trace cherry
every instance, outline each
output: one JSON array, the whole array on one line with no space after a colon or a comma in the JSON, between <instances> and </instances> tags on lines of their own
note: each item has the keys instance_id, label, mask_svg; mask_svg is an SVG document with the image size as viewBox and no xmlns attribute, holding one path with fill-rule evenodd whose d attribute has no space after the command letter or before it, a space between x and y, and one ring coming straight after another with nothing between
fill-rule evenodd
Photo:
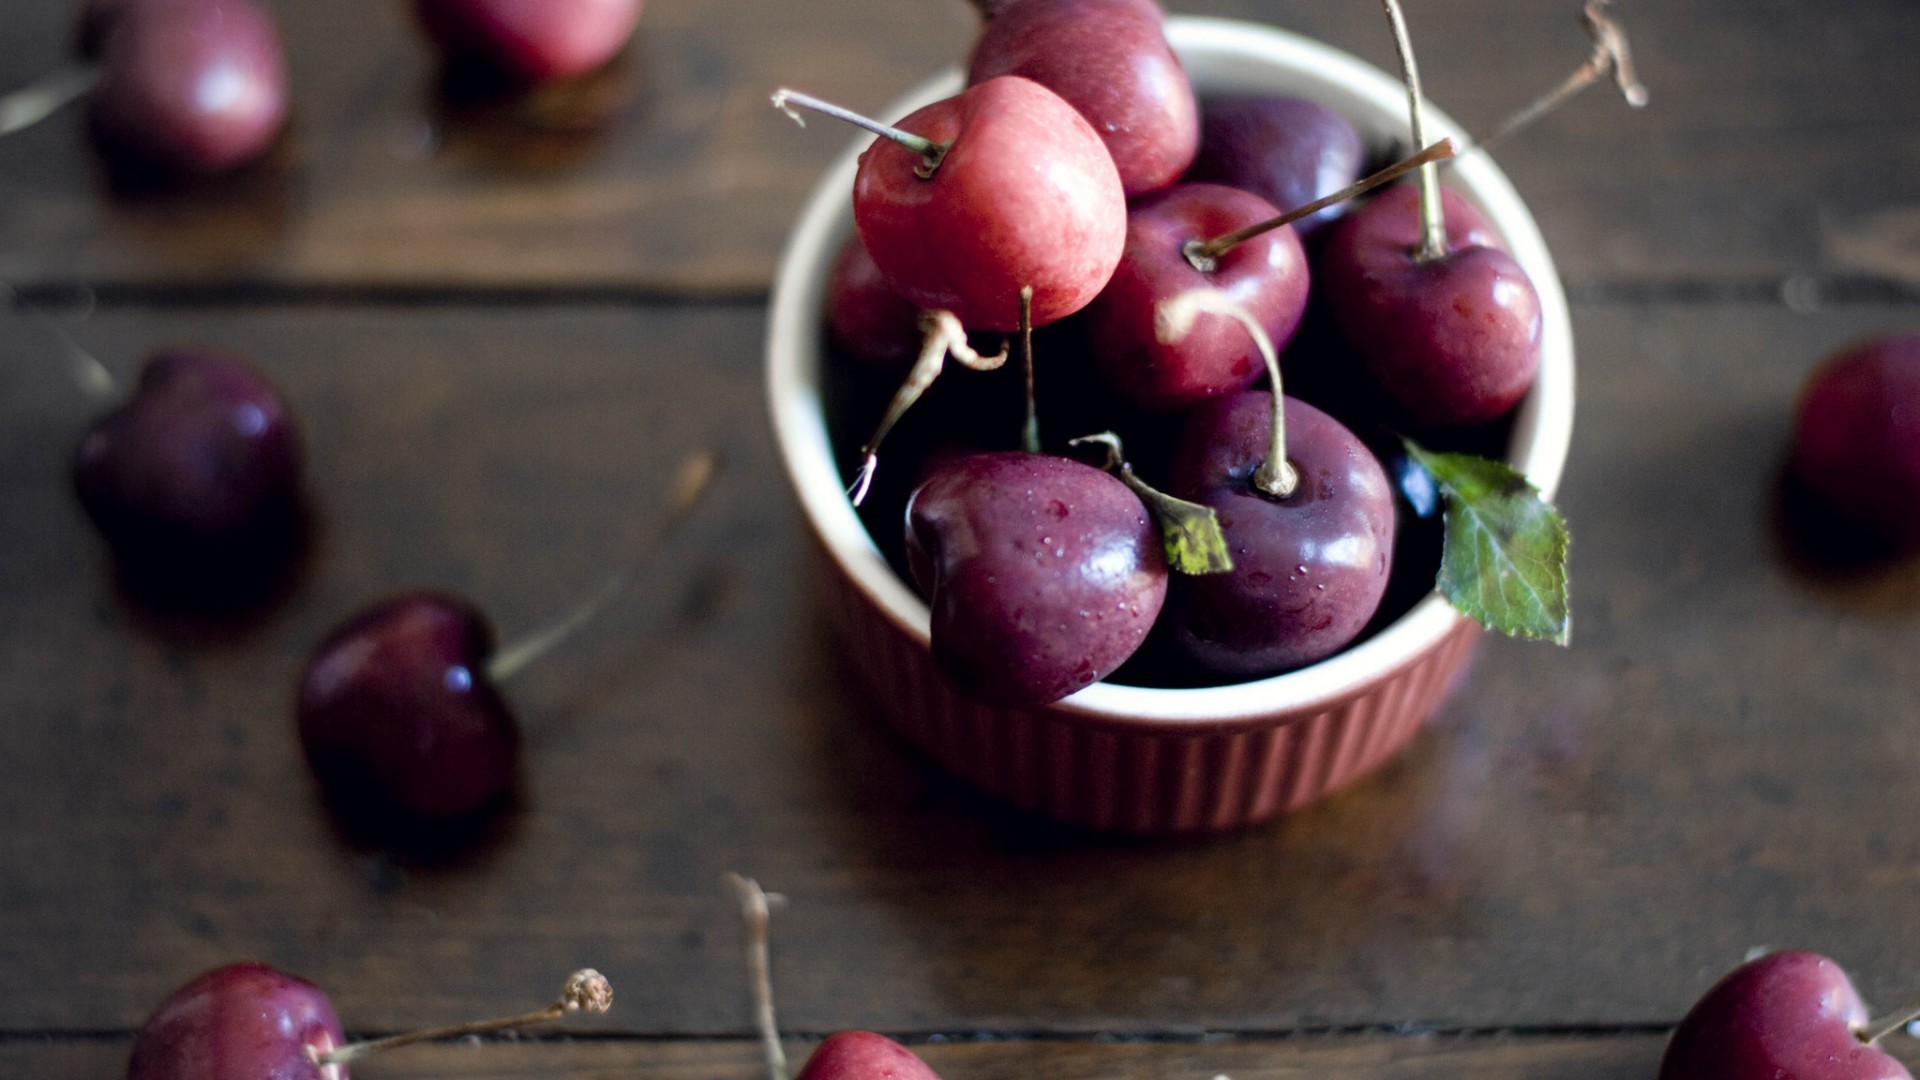
<instances>
[{"instance_id":1,"label":"cherry","mask_svg":"<svg viewBox=\"0 0 1920 1080\"><path fill-rule=\"evenodd\" d=\"M1808 375L1794 411L1792 471L1805 488L1847 525L1887 541L1906 546L1920 543L1920 332L1865 340L1829 356Z\"/></svg>"},{"instance_id":2,"label":"cherry","mask_svg":"<svg viewBox=\"0 0 1920 1080\"><path fill-rule=\"evenodd\" d=\"M1522 267L1500 247L1475 242L1473 230L1455 225L1449 215L1447 254L1423 261L1415 252L1422 230L1416 189L1405 187L1388 191L1348 216L1331 234L1321 262L1321 283L1338 327L1399 420L1421 430L1465 427L1491 420L1509 411L1527 393L1537 373L1542 325L1539 297Z\"/></svg>"},{"instance_id":3,"label":"cherry","mask_svg":"<svg viewBox=\"0 0 1920 1080\"><path fill-rule=\"evenodd\" d=\"M831 1035L818 1046L796 1080L939 1080L936 1074L912 1052L889 1038L867 1031L843 1031ZM748 931L748 953L756 1027L761 1038L769 1080L787 1080L788 1070L775 1016L768 944L768 924L772 906L785 898L765 892L756 881L730 872L725 879L738 896L742 918Z\"/></svg>"},{"instance_id":4,"label":"cherry","mask_svg":"<svg viewBox=\"0 0 1920 1080\"><path fill-rule=\"evenodd\" d=\"M975 85L1006 74L1032 79L1057 93L1089 121L1109 149L1128 199L1173 184L1193 160L1199 138L1196 102L1188 77L1163 35L1164 14L1155 0L1017 0L993 8L973 49L968 66L968 82Z\"/></svg>"},{"instance_id":5,"label":"cherry","mask_svg":"<svg viewBox=\"0 0 1920 1080\"><path fill-rule=\"evenodd\" d=\"M834 1033L820 1043L795 1080L939 1080L937 1074L916 1055L895 1041L869 1031L850 1030Z\"/></svg>"},{"instance_id":6,"label":"cherry","mask_svg":"<svg viewBox=\"0 0 1920 1080\"><path fill-rule=\"evenodd\" d=\"M145 363L134 392L119 408L100 419L78 445L73 479L82 505L123 561L145 565L213 570L280 537L295 518L304 463L303 443L291 409L266 377L238 358L213 352L177 350L157 354Z\"/></svg>"},{"instance_id":7,"label":"cherry","mask_svg":"<svg viewBox=\"0 0 1920 1080\"><path fill-rule=\"evenodd\" d=\"M1223 320L1213 320L1176 343L1161 342L1152 331L1158 302L1194 288L1214 286L1252 313L1274 340L1285 342L1297 328L1308 299L1308 272L1305 254L1291 226L1274 229L1239 244L1197 267L1187 256L1187 245L1275 217L1279 211L1259 196L1216 184L1183 184L1140 200L1129 211L1124 254L1109 283L1084 314L1089 340L1109 387L1138 407L1167 411L1183 409L1205 399L1247 388L1262 374L1259 352L1244 331Z\"/></svg>"},{"instance_id":8,"label":"cherry","mask_svg":"<svg viewBox=\"0 0 1920 1080\"><path fill-rule=\"evenodd\" d=\"M1059 699L1110 674L1138 648L1158 615L1167 589L1167 569L1159 535L1144 505L1121 481L1096 468L1059 457L1001 451L958 458L934 469L914 492L907 509L907 553L914 578L931 597L933 657L959 691L989 705L1032 706Z\"/></svg>"},{"instance_id":9,"label":"cherry","mask_svg":"<svg viewBox=\"0 0 1920 1080\"><path fill-rule=\"evenodd\" d=\"M449 818L471 813L502 797L514 778L519 746L518 729L487 668L495 637L486 617L467 601L444 593L424 591L398 595L361 612L330 633L316 649L300 682L297 713L302 748L326 790L347 802L395 809L418 818Z\"/></svg>"},{"instance_id":10,"label":"cherry","mask_svg":"<svg viewBox=\"0 0 1920 1080\"><path fill-rule=\"evenodd\" d=\"M451 61L475 61L520 82L538 83L580 76L607 63L630 39L643 7L642 0L414 0L419 21Z\"/></svg>"},{"instance_id":11,"label":"cherry","mask_svg":"<svg viewBox=\"0 0 1920 1080\"><path fill-rule=\"evenodd\" d=\"M1350 121L1331 109L1310 100L1288 97L1237 96L1209 99L1201 106L1199 150L1184 180L1226 185L1257 194L1275 206L1292 207L1328 195L1358 179L1366 155L1363 140ZM1345 212L1344 204L1336 204L1296 222L1294 227L1305 241Z\"/></svg>"},{"instance_id":12,"label":"cherry","mask_svg":"<svg viewBox=\"0 0 1920 1080\"><path fill-rule=\"evenodd\" d=\"M345 1080L345 1069L317 1065L315 1055L328 1053L345 1043L343 1029L326 994L315 984L260 963L235 963L206 972L179 988L159 1005L137 1032L127 1072L128 1080L240 1080L244 1078L273 1078L277 1080Z\"/></svg>"},{"instance_id":13,"label":"cherry","mask_svg":"<svg viewBox=\"0 0 1920 1080\"><path fill-rule=\"evenodd\" d=\"M520 733L497 687L573 634L626 588L630 570L609 577L596 593L551 624L495 653L492 625L473 604L433 589L403 593L366 608L333 630L316 648L299 682L295 714L306 759L329 794L347 807L396 811L422 823L471 814L499 800L513 783ZM641 559L647 558L680 525L705 493L718 469L717 456L703 451L683 460L669 493L670 500Z\"/></svg>"},{"instance_id":14,"label":"cherry","mask_svg":"<svg viewBox=\"0 0 1920 1080\"><path fill-rule=\"evenodd\" d=\"M886 279L856 232L849 237L832 264L825 288L824 309L828 332L833 343L846 353L877 371L903 371L921 350L920 309L901 295Z\"/></svg>"},{"instance_id":15,"label":"cherry","mask_svg":"<svg viewBox=\"0 0 1920 1080\"><path fill-rule=\"evenodd\" d=\"M1832 960L1811 952L1787 951L1768 954L1736 968L1707 991L1676 1028L1661 1062L1658 1080L1773 1080L1778 1077L1829 1080L1913 1080L1907 1068L1874 1045L1879 1037L1911 1017L1869 1027L1868 1011L1843 970Z\"/></svg>"},{"instance_id":16,"label":"cherry","mask_svg":"<svg viewBox=\"0 0 1920 1080\"><path fill-rule=\"evenodd\" d=\"M1083 308L1103 288L1118 262L1125 239L1126 203L1113 161L1091 126L1057 94L1025 78L1003 75L912 113L895 127L878 124L809 97L784 90L773 95L779 108L797 104L854 122L883 135L861 155L853 192L854 216L862 238L875 262L903 296L920 308L951 311L969 330L1011 331L1018 328L1022 290L1032 288L1032 325L1044 325Z\"/></svg>"},{"instance_id":17,"label":"cherry","mask_svg":"<svg viewBox=\"0 0 1920 1080\"><path fill-rule=\"evenodd\" d=\"M190 981L163 1001L137 1032L128 1068L128 1080L348 1080L347 1062L369 1054L427 1040L476 1034L549 1021L575 1011L603 1012L610 1007L612 991L604 976L587 968L568 977L559 999L547 1007L522 1015L404 1034L361 1043L346 1043L340 1023L325 993L312 983L255 961L218 967Z\"/></svg>"},{"instance_id":18,"label":"cherry","mask_svg":"<svg viewBox=\"0 0 1920 1080\"><path fill-rule=\"evenodd\" d=\"M1259 343L1273 380L1273 391L1248 391L1199 406L1186 417L1169 469L1168 493L1214 509L1234 563L1226 573L1181 577L1171 584L1163 624L1174 648L1202 670L1228 676L1262 676L1300 667L1333 654L1353 640L1371 619L1387 589L1394 539L1393 490L1377 460L1359 439L1337 421L1304 402L1282 397L1276 360L1269 342ZM1177 336L1203 310L1230 314L1254 330L1254 318L1214 293L1177 297L1166 306L1166 336Z\"/></svg>"},{"instance_id":19,"label":"cherry","mask_svg":"<svg viewBox=\"0 0 1920 1080\"><path fill-rule=\"evenodd\" d=\"M106 146L138 169L165 177L194 178L223 172L262 155L277 137L287 114L287 80L280 42L271 14L255 0L125 0L110 20L99 50L99 81L91 103L94 126Z\"/></svg>"},{"instance_id":20,"label":"cherry","mask_svg":"<svg viewBox=\"0 0 1920 1080\"><path fill-rule=\"evenodd\" d=\"M1322 283L1336 323L1402 422L1421 430L1457 428L1492 420L1510 410L1528 390L1538 369L1542 326L1539 296L1521 266L1496 246L1458 245L1447 225L1435 165L1421 169L1417 193L1412 199L1389 192L1352 213L1331 234L1321 265ZM1424 108L1417 67L1398 0L1385 0L1407 84L1413 142L1423 146Z\"/></svg>"}]
</instances>

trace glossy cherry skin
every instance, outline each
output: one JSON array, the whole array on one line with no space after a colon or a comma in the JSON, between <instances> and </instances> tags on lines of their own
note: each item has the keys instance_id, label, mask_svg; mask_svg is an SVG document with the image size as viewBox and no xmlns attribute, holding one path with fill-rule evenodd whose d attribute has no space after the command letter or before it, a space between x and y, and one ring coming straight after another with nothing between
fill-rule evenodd
<instances>
[{"instance_id":1,"label":"glossy cherry skin","mask_svg":"<svg viewBox=\"0 0 1920 1080\"><path fill-rule=\"evenodd\" d=\"M106 148L129 164L154 169L160 177L192 179L224 172L263 155L277 138L287 116L287 75L277 29L269 11L254 0L140 0L123 4L102 39L99 58L100 81L91 98L92 124Z\"/></svg>"},{"instance_id":2,"label":"glossy cherry skin","mask_svg":"<svg viewBox=\"0 0 1920 1080\"><path fill-rule=\"evenodd\" d=\"M1828 357L1807 377L1795 408L1791 467L1805 488L1849 526L1901 546L1920 544L1920 334L1904 334L1861 342Z\"/></svg>"},{"instance_id":3,"label":"glossy cherry skin","mask_svg":"<svg viewBox=\"0 0 1920 1080\"><path fill-rule=\"evenodd\" d=\"M1171 585L1164 621L1170 643L1201 671L1247 679L1296 669L1331 655L1351 642L1368 623L1386 591L1392 561L1395 525L1392 489L1377 459L1349 430L1311 405L1289 398L1285 401L1287 456L1300 477L1295 493L1280 499L1255 490L1250 477L1266 454L1271 422L1271 396L1258 389L1206 403L1188 414L1169 470L1168 493L1214 508L1236 566L1225 574L1181 577Z\"/></svg>"},{"instance_id":4,"label":"glossy cherry skin","mask_svg":"<svg viewBox=\"0 0 1920 1080\"><path fill-rule=\"evenodd\" d=\"M1167 569L1158 531L1138 497L1116 478L1091 466L1052 456L1004 452L961 457L935 468L914 492L907 509L907 552L915 578L931 599L933 657L959 692L990 705L1032 706L1056 700L1107 676L1140 647L1161 608L1167 588Z\"/></svg>"},{"instance_id":5,"label":"glossy cherry skin","mask_svg":"<svg viewBox=\"0 0 1920 1080\"><path fill-rule=\"evenodd\" d=\"M850 236L836 257L827 278L823 307L829 337L840 349L878 372L903 372L918 355L923 335L919 327L920 309L900 294L882 273L856 232Z\"/></svg>"},{"instance_id":6,"label":"glossy cherry skin","mask_svg":"<svg viewBox=\"0 0 1920 1080\"><path fill-rule=\"evenodd\" d=\"M1463 427L1491 420L1513 408L1531 387L1539 365L1542 325L1539 295L1523 269L1504 249L1474 241L1479 219L1457 197L1445 203L1450 253L1424 264L1412 256L1420 235L1416 185L1404 184L1390 189L1348 215L1330 234L1320 265L1320 283L1338 327L1396 413L1395 420L1421 431Z\"/></svg>"},{"instance_id":7,"label":"glossy cherry skin","mask_svg":"<svg viewBox=\"0 0 1920 1080\"><path fill-rule=\"evenodd\" d=\"M399 595L358 613L336 629L317 647L300 682L297 711L300 738L307 759L330 795L352 804L389 807L419 819L443 819L471 813L503 796L513 782L519 743L518 729L485 667L494 646L492 627L476 608L455 596L424 591Z\"/></svg>"},{"instance_id":8,"label":"glossy cherry skin","mask_svg":"<svg viewBox=\"0 0 1920 1080\"><path fill-rule=\"evenodd\" d=\"M1089 340L1108 386L1122 398L1141 408L1162 411L1185 409L1205 399L1246 389L1265 373L1263 362L1249 333L1234 319L1202 317L1187 336L1171 344L1158 341L1154 327L1158 303L1194 288L1210 287L1224 292L1265 328L1279 349L1293 336L1305 310L1309 287L1307 259L1290 225L1245 240L1218 258L1214 270L1198 270L1182 253L1188 241L1205 240L1275 217L1279 212L1259 196L1215 184L1183 184L1137 201L1129 213L1126 249L1109 283L1084 314Z\"/></svg>"},{"instance_id":9,"label":"glossy cherry skin","mask_svg":"<svg viewBox=\"0 0 1920 1080\"><path fill-rule=\"evenodd\" d=\"M630 39L642 10L642 0L415 0L416 13L423 27L450 59L477 61L517 81L537 83L580 76L607 63Z\"/></svg>"},{"instance_id":10,"label":"glossy cherry skin","mask_svg":"<svg viewBox=\"0 0 1920 1080\"><path fill-rule=\"evenodd\" d=\"M923 157L890 139L880 138L861 156L853 193L854 214L861 236L874 260L903 296L920 308L949 310L970 330L1008 331L1018 328L1021 288L1033 287L1032 323L1042 326L1083 308L1105 285L1120 257L1126 228L1125 198L1111 158L1088 122L1055 93L1027 79L1007 76L986 81L905 117L896 127L952 147L930 179L917 176Z\"/></svg>"},{"instance_id":11,"label":"glossy cherry skin","mask_svg":"<svg viewBox=\"0 0 1920 1080\"><path fill-rule=\"evenodd\" d=\"M136 1034L126 1080L348 1080L345 1066L320 1067L311 1055L326 1053L345 1042L341 1025L326 995L314 984L261 963L230 964L202 974L174 992L157 1007Z\"/></svg>"},{"instance_id":12,"label":"glossy cherry skin","mask_svg":"<svg viewBox=\"0 0 1920 1080\"><path fill-rule=\"evenodd\" d=\"M1018 0L998 6L988 19L969 59L968 82L974 85L1002 75L1019 75L1049 87L1085 117L1108 147L1128 199L1166 187L1179 179L1194 157L1199 138L1196 100L1186 73L1164 37L1164 14L1153 0Z\"/></svg>"},{"instance_id":13,"label":"glossy cherry skin","mask_svg":"<svg viewBox=\"0 0 1920 1080\"><path fill-rule=\"evenodd\" d=\"M1776 952L1751 961L1727 974L1696 1003L1675 1030L1660 1064L1660 1080L1912 1080L1909 1071L1886 1053L1861 1041L1854 1032L1869 1021L1867 1010L1839 964L1811 952Z\"/></svg>"},{"instance_id":14,"label":"glossy cherry skin","mask_svg":"<svg viewBox=\"0 0 1920 1080\"><path fill-rule=\"evenodd\" d=\"M145 364L133 393L120 407L100 419L79 444L74 465L75 487L83 507L118 554L135 562L215 561L241 553L285 524L295 512L305 456L298 424L280 392L259 372L238 358L205 351L174 351L155 355Z\"/></svg>"},{"instance_id":15,"label":"glossy cherry skin","mask_svg":"<svg viewBox=\"0 0 1920 1080\"><path fill-rule=\"evenodd\" d=\"M867 1031L842 1031L829 1036L816 1048L795 1080L939 1080L937 1074L911 1051L891 1039Z\"/></svg>"},{"instance_id":16,"label":"glossy cherry skin","mask_svg":"<svg viewBox=\"0 0 1920 1080\"><path fill-rule=\"evenodd\" d=\"M1318 103L1294 97L1237 96L1206 100L1201 105L1199 150L1185 177L1186 181L1222 184L1255 193L1282 210L1290 210L1347 187L1359 179L1365 160L1365 145L1357 130L1344 116ZM1312 236L1345 212L1348 204L1342 203L1322 210L1293 224L1303 238Z\"/></svg>"}]
</instances>

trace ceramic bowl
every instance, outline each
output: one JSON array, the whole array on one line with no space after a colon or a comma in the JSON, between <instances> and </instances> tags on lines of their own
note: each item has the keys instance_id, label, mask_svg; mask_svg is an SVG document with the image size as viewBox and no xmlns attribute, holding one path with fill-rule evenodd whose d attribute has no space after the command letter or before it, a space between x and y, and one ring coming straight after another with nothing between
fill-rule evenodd
<instances>
[{"instance_id":1,"label":"ceramic bowl","mask_svg":"<svg viewBox=\"0 0 1920 1080\"><path fill-rule=\"evenodd\" d=\"M1444 697L1482 631L1435 593L1365 640L1311 667L1251 682L1195 689L1142 688L1102 682L1037 710L977 705L949 690L929 655L929 606L888 565L851 506L822 414L822 292L831 262L852 226L849 194L862 139L841 156L814 191L787 244L776 278L768 336L768 389L778 449L821 554L830 614L882 710L909 739L951 772L1021 807L1092 828L1147 833L1223 830L1258 822L1333 792L1375 769L1409 741ZM1212 18L1174 17L1166 32L1200 94L1269 93L1309 97L1344 114L1376 145L1406 139L1406 95L1399 79L1336 49L1272 27ZM1548 250L1528 209L1491 158L1475 153L1452 164L1446 182L1482 210L1540 292L1544 345L1537 383L1517 413L1508 459L1550 497L1557 485L1569 445L1573 406L1573 344L1565 296ZM882 119L894 119L961 89L961 75L949 71L898 100ZM1465 135L1453 120L1430 108L1428 138Z\"/></svg>"}]
</instances>

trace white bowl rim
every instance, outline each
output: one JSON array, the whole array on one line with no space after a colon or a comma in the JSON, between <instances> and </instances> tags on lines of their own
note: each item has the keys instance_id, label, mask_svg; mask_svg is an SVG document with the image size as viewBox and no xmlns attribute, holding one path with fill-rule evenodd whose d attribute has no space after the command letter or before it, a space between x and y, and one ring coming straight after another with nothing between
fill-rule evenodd
<instances>
[{"instance_id":1,"label":"white bowl rim","mask_svg":"<svg viewBox=\"0 0 1920 1080\"><path fill-rule=\"evenodd\" d=\"M871 139L860 137L837 158L810 196L782 255L775 278L767 338L769 400L777 443L802 509L838 570L890 620L926 647L931 619L927 605L884 559L847 499L825 424L818 378L821 292L826 269L851 225L850 196L858 154ZM1430 652L1465 619L1435 592L1366 640L1307 668L1248 682L1212 687L1169 689L1097 683L1045 708L1107 725L1230 725L1264 722L1280 715L1306 715L1345 700ZM1482 210L1540 294L1543 330L1540 375L1516 417L1510 460L1549 498L1557 488L1571 438L1573 407L1573 341L1566 297L1545 240L1516 190L1487 153L1458 158L1450 168L1449 185ZM1406 92L1400 80L1338 49L1280 28L1224 18L1173 16L1165 23L1169 42L1191 71L1210 62L1273 66L1356 99L1384 115L1405 114ZM891 105L884 115L893 119L961 90L959 70L950 69L920 85ZM1428 106L1429 138L1465 139L1465 130L1439 110Z\"/></svg>"}]
</instances>

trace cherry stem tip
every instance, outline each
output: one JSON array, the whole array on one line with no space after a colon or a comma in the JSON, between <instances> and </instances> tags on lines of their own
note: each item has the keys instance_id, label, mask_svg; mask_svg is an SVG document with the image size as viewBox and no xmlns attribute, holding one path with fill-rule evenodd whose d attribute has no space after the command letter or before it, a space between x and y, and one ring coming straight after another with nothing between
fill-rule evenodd
<instances>
[{"instance_id":1,"label":"cherry stem tip","mask_svg":"<svg viewBox=\"0 0 1920 1080\"><path fill-rule=\"evenodd\" d=\"M771 95L772 105L804 128L805 120L793 106L799 106L848 123L895 142L920 155L922 160L914 172L923 179L930 179L938 168L951 144L931 140L878 121L813 96L786 88L780 88Z\"/></svg>"},{"instance_id":2,"label":"cherry stem tip","mask_svg":"<svg viewBox=\"0 0 1920 1080\"><path fill-rule=\"evenodd\" d=\"M765 892L756 881L730 871L724 878L739 900L741 915L748 933L747 952L756 1027L761 1037L765 1061L770 1080L788 1080L789 1072L787 1060L779 1038L771 985L768 928L771 910L784 902L784 896Z\"/></svg>"},{"instance_id":3,"label":"cherry stem tip","mask_svg":"<svg viewBox=\"0 0 1920 1080\"><path fill-rule=\"evenodd\" d=\"M421 1042L475 1035L551 1021L574 1011L605 1012L612 1004L612 990L607 978L589 967L572 973L564 983L560 997L544 1008L520 1015L430 1029L342 1045L324 1053L309 1049L309 1055L317 1066L344 1064L371 1054Z\"/></svg>"}]
</instances>

